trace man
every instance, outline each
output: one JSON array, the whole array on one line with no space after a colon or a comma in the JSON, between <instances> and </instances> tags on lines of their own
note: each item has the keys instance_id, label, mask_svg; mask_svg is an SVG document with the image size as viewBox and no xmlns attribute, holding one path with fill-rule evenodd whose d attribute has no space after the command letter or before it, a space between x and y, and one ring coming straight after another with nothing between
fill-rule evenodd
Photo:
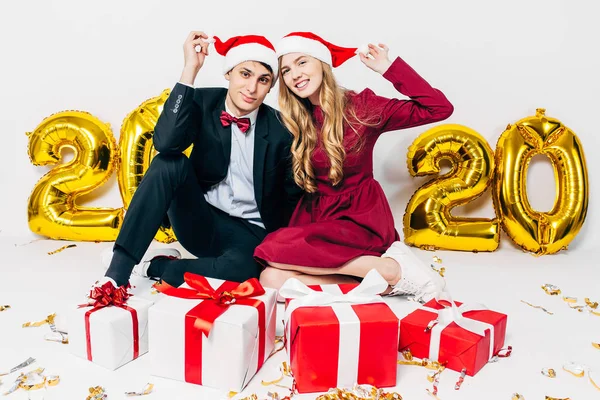
<instances>
[{"instance_id":1,"label":"man","mask_svg":"<svg viewBox=\"0 0 600 400\"><path fill-rule=\"evenodd\" d=\"M127 284L131 274L161 278L172 285L181 285L184 271L239 282L260 275L260 267L253 258L254 249L268 233L286 225L301 193L292 178L290 152L291 136L278 119L278 112L262 103L277 79L278 62L273 45L263 36L239 36L224 42L215 37L215 49L225 57L225 77L229 82L229 88L194 88L193 84L208 55L209 38L204 32L191 32L184 43L185 64L180 80L173 89L156 124L153 143L159 153L153 160L131 202L115 245L105 277L100 284L110 281L115 287ZM181 245L198 259L182 259L176 249L147 250L166 214ZM192 144L193 148L189 160L182 152Z\"/></svg>"}]
</instances>

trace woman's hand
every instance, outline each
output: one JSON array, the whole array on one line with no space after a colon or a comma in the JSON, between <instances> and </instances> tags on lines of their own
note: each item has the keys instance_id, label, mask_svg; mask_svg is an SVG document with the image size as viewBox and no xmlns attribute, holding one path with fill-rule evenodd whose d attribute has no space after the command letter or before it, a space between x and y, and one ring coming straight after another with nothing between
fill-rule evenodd
<instances>
[{"instance_id":1,"label":"woman's hand","mask_svg":"<svg viewBox=\"0 0 600 400\"><path fill-rule=\"evenodd\" d=\"M392 63L389 59L388 53L390 49L384 44L380 43L378 46L371 44L368 45L369 51L366 55L362 53L359 53L361 61L368 67L374 71L379 73L383 75L385 73Z\"/></svg>"}]
</instances>

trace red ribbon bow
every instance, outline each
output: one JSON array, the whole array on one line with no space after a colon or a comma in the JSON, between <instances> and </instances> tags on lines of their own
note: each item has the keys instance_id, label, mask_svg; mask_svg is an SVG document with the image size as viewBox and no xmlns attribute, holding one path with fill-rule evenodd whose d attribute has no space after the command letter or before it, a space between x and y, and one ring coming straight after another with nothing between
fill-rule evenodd
<instances>
[{"instance_id":1,"label":"red ribbon bow","mask_svg":"<svg viewBox=\"0 0 600 400\"><path fill-rule=\"evenodd\" d=\"M238 127L242 133L246 133L251 126L251 122L249 118L237 118L224 111L221 112L220 119L221 122L224 127L230 126L233 123L237 124Z\"/></svg>"},{"instance_id":2,"label":"red ribbon bow","mask_svg":"<svg viewBox=\"0 0 600 400\"><path fill-rule=\"evenodd\" d=\"M250 306L258 310L258 370L264 362L266 319L266 311L264 302L250 297L265 295L265 290L256 278L252 278L242 283L225 281L215 290L205 277L188 272L184 274L184 280L190 288L176 288L164 282L155 284L155 289L166 295L186 299L198 299L205 300L186 313L185 332L185 381L191 383L202 384L202 334L208 337L216 319L224 313L232 305Z\"/></svg>"},{"instance_id":3,"label":"red ribbon bow","mask_svg":"<svg viewBox=\"0 0 600 400\"><path fill-rule=\"evenodd\" d=\"M90 326L89 318L91 314L105 307L113 306L121 308L130 312L132 317L133 331L133 358L136 359L139 355L139 326L136 310L126 305L127 300L132 296L127 290L131 287L129 283L116 289L111 282L107 282L102 285L93 287L89 295L89 300L88 304L83 304L78 306L79 308L86 307L94 307L85 313L85 319L86 342L87 352L87 359L92 362L92 352Z\"/></svg>"}]
</instances>

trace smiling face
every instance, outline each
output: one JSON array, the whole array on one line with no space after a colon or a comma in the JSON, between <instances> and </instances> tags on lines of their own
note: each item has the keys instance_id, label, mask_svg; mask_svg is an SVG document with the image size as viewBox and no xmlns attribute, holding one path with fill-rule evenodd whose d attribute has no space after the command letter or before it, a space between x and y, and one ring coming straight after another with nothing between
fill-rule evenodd
<instances>
[{"instance_id":1,"label":"smiling face","mask_svg":"<svg viewBox=\"0 0 600 400\"><path fill-rule=\"evenodd\" d=\"M321 85L323 81L323 69L322 62L315 58L302 53L290 53L281 57L281 63L280 67L281 75L286 86L297 96L301 98L308 98L313 105L318 105Z\"/></svg>"},{"instance_id":2,"label":"smiling face","mask_svg":"<svg viewBox=\"0 0 600 400\"><path fill-rule=\"evenodd\" d=\"M227 96L227 105L235 115L237 117L249 114L260 106L269 92L271 88L273 80L273 73L260 63L255 61L245 61L235 66L232 70L225 74L225 78L229 81L229 86Z\"/></svg>"}]
</instances>

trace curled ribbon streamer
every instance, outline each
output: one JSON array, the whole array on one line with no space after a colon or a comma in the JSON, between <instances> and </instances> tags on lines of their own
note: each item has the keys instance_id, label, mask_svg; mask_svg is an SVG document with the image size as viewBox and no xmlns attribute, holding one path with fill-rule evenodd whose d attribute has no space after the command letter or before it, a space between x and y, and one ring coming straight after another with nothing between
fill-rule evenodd
<instances>
[{"instance_id":1,"label":"curled ribbon streamer","mask_svg":"<svg viewBox=\"0 0 600 400\"><path fill-rule=\"evenodd\" d=\"M488 360L494 356L494 327L490 324L463 316L464 313L472 311L483 311L489 309L483 305L475 303L469 304L462 304L458 308L447 291L436 294L435 301L445 308L439 310L424 306L420 308L424 310L438 315L437 322L431 329L431 338L429 350L429 359L438 361L441 336L442 331L453 322L463 329L481 336L485 338L485 331L489 329L490 333L490 343ZM449 302L450 307L445 306L441 301Z\"/></svg>"}]
</instances>

